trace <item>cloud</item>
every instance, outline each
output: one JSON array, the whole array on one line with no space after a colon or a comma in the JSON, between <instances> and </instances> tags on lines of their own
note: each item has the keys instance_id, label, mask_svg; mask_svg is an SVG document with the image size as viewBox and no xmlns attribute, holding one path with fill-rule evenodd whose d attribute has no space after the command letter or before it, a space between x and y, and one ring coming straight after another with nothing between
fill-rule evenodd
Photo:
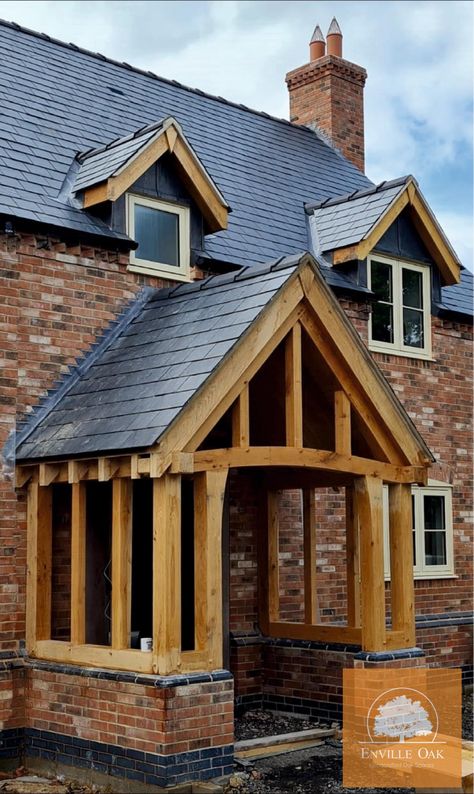
<instances>
[{"instance_id":1,"label":"cloud","mask_svg":"<svg viewBox=\"0 0 474 794\"><path fill-rule=\"evenodd\" d=\"M177 2L112 0L47 2L0 0L0 16L55 36L230 99L287 118L288 100L284 79L285 73L307 61L308 42L316 22L326 31L333 14L337 16L344 34L344 56L368 69L365 97L367 173L375 182L413 172L436 211L446 217L454 247L472 260L472 237L468 223L471 198L471 171L458 165L469 160L472 147L472 4L466 0L359 1L324 0L320 2L263 0L248 2L240 0L181 0Z\"/></svg>"}]
</instances>

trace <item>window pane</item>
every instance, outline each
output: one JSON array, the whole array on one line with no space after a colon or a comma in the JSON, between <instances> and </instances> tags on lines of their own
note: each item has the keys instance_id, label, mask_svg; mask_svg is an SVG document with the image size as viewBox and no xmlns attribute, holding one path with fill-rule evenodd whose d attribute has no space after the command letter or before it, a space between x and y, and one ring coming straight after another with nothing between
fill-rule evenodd
<instances>
[{"instance_id":1,"label":"window pane","mask_svg":"<svg viewBox=\"0 0 474 794\"><path fill-rule=\"evenodd\" d=\"M403 268L402 271L403 293L403 305L409 307L423 309L422 279L422 274L419 272Z\"/></svg>"},{"instance_id":2,"label":"window pane","mask_svg":"<svg viewBox=\"0 0 474 794\"><path fill-rule=\"evenodd\" d=\"M139 245L135 255L141 259L179 267L179 218L176 213L168 212L141 205L136 203L134 207L135 217L135 238Z\"/></svg>"},{"instance_id":3,"label":"window pane","mask_svg":"<svg viewBox=\"0 0 474 794\"><path fill-rule=\"evenodd\" d=\"M443 531L425 531L425 565L447 565L446 542L446 533Z\"/></svg>"},{"instance_id":4,"label":"window pane","mask_svg":"<svg viewBox=\"0 0 474 794\"><path fill-rule=\"evenodd\" d=\"M372 339L376 341L393 343L393 309L391 305L382 303L374 303L372 309Z\"/></svg>"},{"instance_id":5,"label":"window pane","mask_svg":"<svg viewBox=\"0 0 474 794\"><path fill-rule=\"evenodd\" d=\"M424 347L423 316L423 312L413 309L407 309L403 308L403 343L408 346L420 348Z\"/></svg>"},{"instance_id":6,"label":"window pane","mask_svg":"<svg viewBox=\"0 0 474 794\"><path fill-rule=\"evenodd\" d=\"M424 515L425 529L445 529L445 498L441 495L424 495Z\"/></svg>"},{"instance_id":7,"label":"window pane","mask_svg":"<svg viewBox=\"0 0 474 794\"><path fill-rule=\"evenodd\" d=\"M390 264L374 261L371 264L371 288L378 300L383 301L392 302L392 268Z\"/></svg>"}]
</instances>

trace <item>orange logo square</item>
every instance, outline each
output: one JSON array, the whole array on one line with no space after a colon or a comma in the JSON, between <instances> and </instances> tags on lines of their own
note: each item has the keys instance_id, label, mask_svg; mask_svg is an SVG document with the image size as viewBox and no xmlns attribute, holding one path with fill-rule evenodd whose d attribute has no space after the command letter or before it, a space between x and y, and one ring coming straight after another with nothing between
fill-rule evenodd
<instances>
[{"instance_id":1,"label":"orange logo square","mask_svg":"<svg viewBox=\"0 0 474 794\"><path fill-rule=\"evenodd\" d=\"M461 714L461 671L457 669L402 668L398 669L348 669L343 671L343 786L349 788L385 787L390 788L399 787L449 790L461 788L462 760Z\"/></svg>"}]
</instances>

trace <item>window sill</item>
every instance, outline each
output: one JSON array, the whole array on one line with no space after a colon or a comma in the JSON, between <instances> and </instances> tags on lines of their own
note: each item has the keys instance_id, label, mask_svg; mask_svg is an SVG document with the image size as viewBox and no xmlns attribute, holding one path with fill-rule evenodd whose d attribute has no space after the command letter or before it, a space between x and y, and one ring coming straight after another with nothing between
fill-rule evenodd
<instances>
[{"instance_id":1,"label":"window sill","mask_svg":"<svg viewBox=\"0 0 474 794\"><path fill-rule=\"evenodd\" d=\"M437 360L432 356L431 352L413 352L390 347L379 347L370 342L368 346L370 352L393 356L418 360L435 362Z\"/></svg>"},{"instance_id":2,"label":"window sill","mask_svg":"<svg viewBox=\"0 0 474 794\"><path fill-rule=\"evenodd\" d=\"M414 575L414 582L421 581L437 580L452 579L457 579L460 577L456 574L445 572L439 573L422 573ZM391 581L390 576L384 575L384 581L388 583Z\"/></svg>"},{"instance_id":3,"label":"window sill","mask_svg":"<svg viewBox=\"0 0 474 794\"><path fill-rule=\"evenodd\" d=\"M130 263L127 269L131 272L152 276L172 281L191 283L191 279L189 271L184 271L183 269L169 270L158 267L155 268L150 265L144 265L137 263Z\"/></svg>"}]
</instances>

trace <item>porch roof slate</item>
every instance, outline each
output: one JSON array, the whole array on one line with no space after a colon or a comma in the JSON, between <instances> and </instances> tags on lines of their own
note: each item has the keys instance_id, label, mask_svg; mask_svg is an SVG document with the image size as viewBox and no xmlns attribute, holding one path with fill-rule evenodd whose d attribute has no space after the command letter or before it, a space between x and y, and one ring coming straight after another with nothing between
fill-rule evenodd
<instances>
[{"instance_id":1,"label":"porch roof slate","mask_svg":"<svg viewBox=\"0 0 474 794\"><path fill-rule=\"evenodd\" d=\"M172 288L147 291L138 306L134 306L118 331L105 338L100 349L92 353L64 385L60 399L44 407L38 422L31 421L20 435L17 450L17 461L141 449L153 445L296 270L304 255L300 254L272 262Z\"/></svg>"}]
</instances>

